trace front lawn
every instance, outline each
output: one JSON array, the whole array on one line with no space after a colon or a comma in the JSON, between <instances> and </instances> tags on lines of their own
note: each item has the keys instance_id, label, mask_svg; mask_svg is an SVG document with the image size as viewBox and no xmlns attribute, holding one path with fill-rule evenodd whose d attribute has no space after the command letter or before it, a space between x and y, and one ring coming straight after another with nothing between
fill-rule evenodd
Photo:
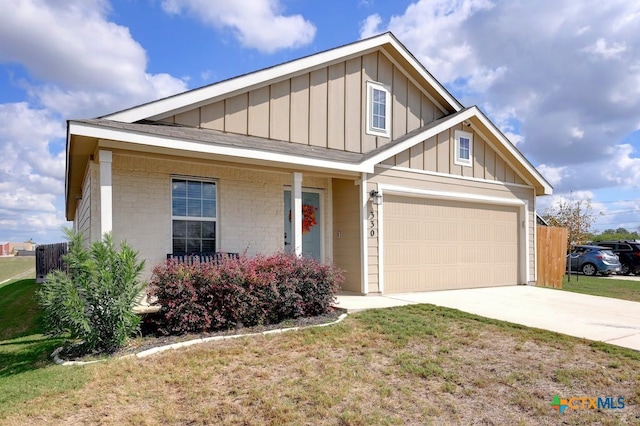
<instances>
[{"instance_id":1,"label":"front lawn","mask_svg":"<svg viewBox=\"0 0 640 426\"><path fill-rule=\"evenodd\" d=\"M562 290L598 296L608 297L640 302L640 281L625 280L609 277L594 276L592 277L581 275L577 276L573 274L570 282L566 274L563 279Z\"/></svg>"},{"instance_id":2,"label":"front lawn","mask_svg":"<svg viewBox=\"0 0 640 426\"><path fill-rule=\"evenodd\" d=\"M58 424L241 424L253 425L310 424L378 425L383 424L504 424L541 425L572 424L635 424L640 418L640 352L502 322L430 305L414 305L396 308L367 311L351 315L339 325L283 334L221 341L168 352L142 359L127 358L81 367L47 367L0 377L0 394L11 392L0 400L0 423L12 425L35 423ZM564 399L575 397L622 397L626 406L618 409L567 409L561 414L551 406L555 394ZM10 391L25 378L44 387L24 397ZM65 383L66 388L52 389L47 382Z\"/></svg>"},{"instance_id":3,"label":"front lawn","mask_svg":"<svg viewBox=\"0 0 640 426\"><path fill-rule=\"evenodd\" d=\"M28 277L25 275L31 273L31 277L35 277L35 256L18 256L16 257L12 256L10 257L0 257L0 284L4 281L20 275L22 279ZM22 277L21 274L26 274Z\"/></svg>"}]
</instances>

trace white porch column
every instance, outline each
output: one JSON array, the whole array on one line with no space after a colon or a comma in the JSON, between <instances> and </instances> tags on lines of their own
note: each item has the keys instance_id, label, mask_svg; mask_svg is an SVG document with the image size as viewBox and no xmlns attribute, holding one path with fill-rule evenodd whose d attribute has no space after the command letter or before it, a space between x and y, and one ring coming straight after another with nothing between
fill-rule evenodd
<instances>
[{"instance_id":1,"label":"white porch column","mask_svg":"<svg viewBox=\"0 0 640 426\"><path fill-rule=\"evenodd\" d=\"M101 237L107 232L111 232L113 225L113 210L112 187L112 152L110 151L100 150L98 154L100 182L100 221Z\"/></svg>"},{"instance_id":2,"label":"white porch column","mask_svg":"<svg viewBox=\"0 0 640 426\"><path fill-rule=\"evenodd\" d=\"M302 207L302 173L298 172L293 172L292 177L291 204L291 241L293 248L293 252L298 256L302 256L302 214L303 216Z\"/></svg>"}]
</instances>

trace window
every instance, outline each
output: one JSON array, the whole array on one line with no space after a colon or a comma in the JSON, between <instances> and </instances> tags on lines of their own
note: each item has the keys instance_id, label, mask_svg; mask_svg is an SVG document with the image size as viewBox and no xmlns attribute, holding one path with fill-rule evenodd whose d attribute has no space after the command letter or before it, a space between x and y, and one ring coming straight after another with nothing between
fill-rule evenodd
<instances>
[{"instance_id":1,"label":"window","mask_svg":"<svg viewBox=\"0 0 640 426\"><path fill-rule=\"evenodd\" d=\"M372 82L367 82L367 133L379 136L390 137L391 101L390 88L383 84Z\"/></svg>"},{"instance_id":2,"label":"window","mask_svg":"<svg viewBox=\"0 0 640 426\"><path fill-rule=\"evenodd\" d=\"M174 178L172 182L172 241L173 253L216 252L217 199L216 182Z\"/></svg>"},{"instance_id":3,"label":"window","mask_svg":"<svg viewBox=\"0 0 640 426\"><path fill-rule=\"evenodd\" d=\"M472 154L473 136L471 133L462 131L455 131L455 158L454 163L463 166L472 166Z\"/></svg>"}]
</instances>

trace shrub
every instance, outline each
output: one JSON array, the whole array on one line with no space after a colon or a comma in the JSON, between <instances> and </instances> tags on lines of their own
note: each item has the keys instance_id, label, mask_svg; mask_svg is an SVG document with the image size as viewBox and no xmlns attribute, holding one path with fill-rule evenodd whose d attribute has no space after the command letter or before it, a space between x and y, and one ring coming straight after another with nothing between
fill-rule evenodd
<instances>
[{"instance_id":1,"label":"shrub","mask_svg":"<svg viewBox=\"0 0 640 426\"><path fill-rule=\"evenodd\" d=\"M146 284L138 279L144 266L144 261L138 261L137 254L126 243L122 243L119 250L115 249L111 234L105 234L102 241L94 242L89 249L83 247L81 234L66 230L70 243L69 252L63 257L69 272L55 271L49 274L37 294L38 301L44 312L44 322L48 335L65 335L81 341L81 347L84 352L111 352L125 345L127 340L138 328L140 317L133 312L133 308Z\"/></svg>"},{"instance_id":2,"label":"shrub","mask_svg":"<svg viewBox=\"0 0 640 426\"><path fill-rule=\"evenodd\" d=\"M343 279L341 271L331 265L322 264L314 260L283 253L269 256L241 257L237 259L225 258L217 264L195 262L190 264L170 260L154 268L150 286L150 295L156 298L162 319L161 327L165 333L199 332L244 325L248 326L276 323L286 319L317 315L328 312Z\"/></svg>"}]
</instances>

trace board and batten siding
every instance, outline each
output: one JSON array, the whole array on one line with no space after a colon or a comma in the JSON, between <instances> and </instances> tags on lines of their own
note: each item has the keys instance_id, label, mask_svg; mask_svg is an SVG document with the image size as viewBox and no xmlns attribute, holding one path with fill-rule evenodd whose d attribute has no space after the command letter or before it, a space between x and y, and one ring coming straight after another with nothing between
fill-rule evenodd
<instances>
[{"instance_id":1,"label":"board and batten siding","mask_svg":"<svg viewBox=\"0 0 640 426\"><path fill-rule=\"evenodd\" d=\"M359 188L352 180L332 179L333 215L333 263L344 271L345 281L342 290L359 293L361 292L361 267L360 228L361 224L359 206Z\"/></svg>"},{"instance_id":2,"label":"board and batten siding","mask_svg":"<svg viewBox=\"0 0 640 426\"><path fill-rule=\"evenodd\" d=\"M391 88L391 128L393 140L446 115L432 101L425 90L420 89L403 69L397 66L381 50L361 56L335 63L279 81L222 99L214 99L211 104L165 118L161 121L189 126L254 136L346 151L365 153L387 144L392 139L366 134L367 94L367 81L382 83Z\"/></svg>"},{"instance_id":3,"label":"board and batten siding","mask_svg":"<svg viewBox=\"0 0 640 426\"><path fill-rule=\"evenodd\" d=\"M454 137L456 128L447 129L437 135L423 141L383 162L387 165L430 172L434 172L458 176L525 185L526 183L517 171L503 159L481 135L466 127L461 126L457 129L473 133L473 159L471 168L455 164L455 148Z\"/></svg>"}]
</instances>

